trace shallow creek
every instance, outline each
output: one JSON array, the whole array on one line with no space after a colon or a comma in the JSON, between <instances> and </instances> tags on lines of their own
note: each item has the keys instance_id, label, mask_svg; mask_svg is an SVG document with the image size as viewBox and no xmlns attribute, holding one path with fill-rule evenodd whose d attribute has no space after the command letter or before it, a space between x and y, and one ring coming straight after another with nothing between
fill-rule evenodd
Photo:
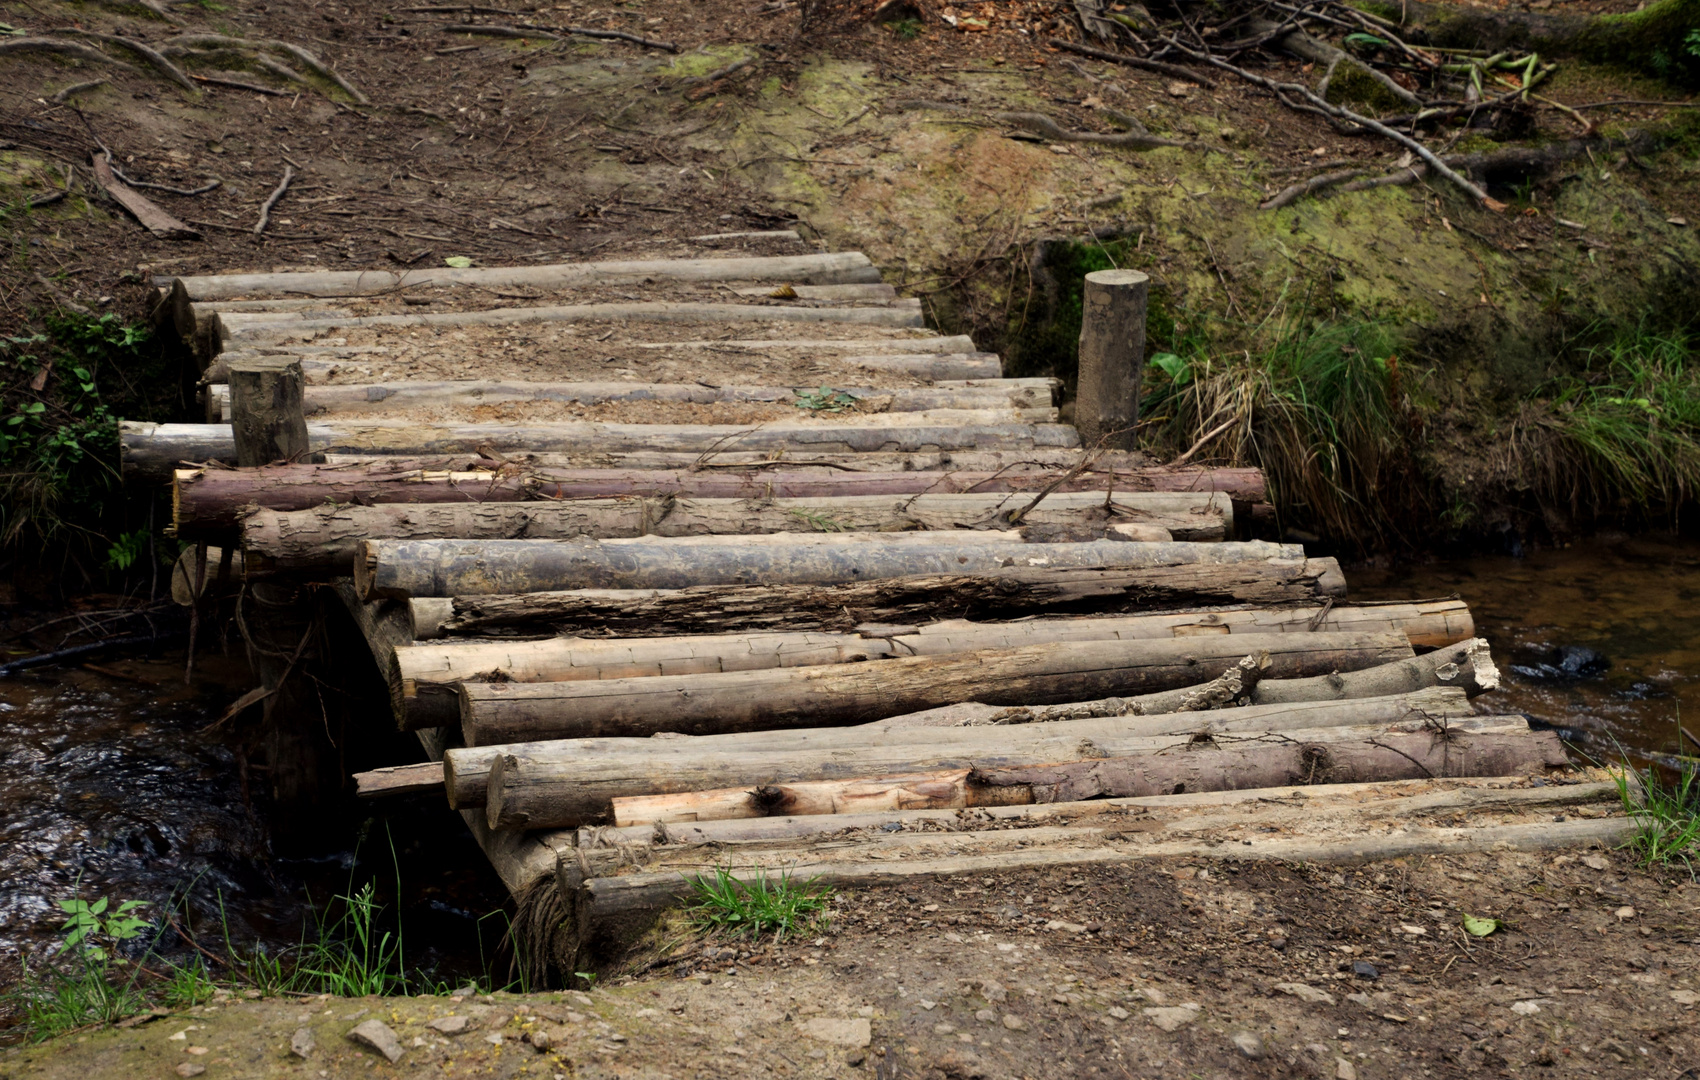
<instances>
[{"instance_id":1,"label":"shallow creek","mask_svg":"<svg viewBox=\"0 0 1700 1080\"><path fill-rule=\"evenodd\" d=\"M182 912L184 893L201 937L222 952L221 901L232 940L276 952L297 943L311 912L333 895L372 879L391 915L400 912L410 962L446 980L507 969L496 953L506 895L457 816L424 797L364 809L378 814L330 837L311 858L275 858L252 790L264 789L264 776L246 771L230 732L209 725L249 683L239 662L203 657L196 686L183 685L181 652L101 664L145 684L78 667L35 672L0 682L0 761L8 792L0 804L0 956L12 958L51 947L63 918L54 901L71 896L141 899ZM1355 600L1463 596L1506 674L1502 691L1482 704L1556 723L1598 758L1612 754L1614 740L1633 750L1660 755L1675 750L1678 709L1692 717L1689 731L1700 729L1700 542L1660 536L1608 537L1519 557L1476 555L1393 569L1349 568Z\"/></svg>"}]
</instances>

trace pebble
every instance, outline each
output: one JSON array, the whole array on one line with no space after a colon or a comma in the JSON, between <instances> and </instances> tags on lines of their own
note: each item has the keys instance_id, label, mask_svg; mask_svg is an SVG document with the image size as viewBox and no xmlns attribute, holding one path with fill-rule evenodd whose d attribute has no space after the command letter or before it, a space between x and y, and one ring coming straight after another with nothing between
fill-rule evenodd
<instances>
[{"instance_id":1,"label":"pebble","mask_svg":"<svg viewBox=\"0 0 1700 1080\"><path fill-rule=\"evenodd\" d=\"M1363 961L1355 961L1352 966L1352 973L1357 977L1374 980L1379 978L1379 971L1373 964Z\"/></svg>"},{"instance_id":2,"label":"pebble","mask_svg":"<svg viewBox=\"0 0 1700 1080\"><path fill-rule=\"evenodd\" d=\"M940 1035L945 1035L954 1034L957 1029L953 1025L946 1023L935 1024L933 1028L934 1033Z\"/></svg>"},{"instance_id":3,"label":"pebble","mask_svg":"<svg viewBox=\"0 0 1700 1080\"><path fill-rule=\"evenodd\" d=\"M1119 1006L1112 1006L1107 1011L1109 1016L1117 1020L1125 1020L1131 1015L1128 1010Z\"/></svg>"},{"instance_id":4,"label":"pebble","mask_svg":"<svg viewBox=\"0 0 1700 1080\"><path fill-rule=\"evenodd\" d=\"M466 1017L457 1015L449 1015L433 1019L427 1022L427 1027L442 1034L451 1036L464 1033L470 1024Z\"/></svg>"},{"instance_id":5,"label":"pebble","mask_svg":"<svg viewBox=\"0 0 1700 1080\"><path fill-rule=\"evenodd\" d=\"M348 1039L377 1051L392 1063L400 1059L404 1052L392 1029L379 1020L371 1019L363 1022L347 1033Z\"/></svg>"},{"instance_id":6,"label":"pebble","mask_svg":"<svg viewBox=\"0 0 1700 1080\"><path fill-rule=\"evenodd\" d=\"M1193 1002L1174 1007L1152 1007L1143 1009L1142 1013L1164 1032L1172 1032L1197 1018L1201 1007Z\"/></svg>"},{"instance_id":7,"label":"pebble","mask_svg":"<svg viewBox=\"0 0 1700 1080\"><path fill-rule=\"evenodd\" d=\"M820 1017L803 1022L798 1028L804 1036L828 1044L854 1048L865 1048L871 1043L871 1022L866 1018L830 1018Z\"/></svg>"},{"instance_id":8,"label":"pebble","mask_svg":"<svg viewBox=\"0 0 1700 1080\"><path fill-rule=\"evenodd\" d=\"M1277 951L1284 951L1288 943L1286 938L1277 936L1269 939L1268 946Z\"/></svg>"},{"instance_id":9,"label":"pebble","mask_svg":"<svg viewBox=\"0 0 1700 1080\"><path fill-rule=\"evenodd\" d=\"M179 1076L187 1078L199 1076L206 1072L206 1067L198 1063L185 1061L176 1066L175 1071Z\"/></svg>"},{"instance_id":10,"label":"pebble","mask_svg":"<svg viewBox=\"0 0 1700 1080\"><path fill-rule=\"evenodd\" d=\"M1261 1040L1255 1033L1248 1031L1238 1031L1230 1037L1231 1043L1247 1058L1253 1060L1260 1060L1264 1055L1264 1048Z\"/></svg>"},{"instance_id":11,"label":"pebble","mask_svg":"<svg viewBox=\"0 0 1700 1080\"><path fill-rule=\"evenodd\" d=\"M1027 1025L1022 1019L1013 1015L1007 1014L1002 1017L1002 1024L1006 1029L1014 1031L1023 1031L1027 1030Z\"/></svg>"},{"instance_id":12,"label":"pebble","mask_svg":"<svg viewBox=\"0 0 1700 1080\"><path fill-rule=\"evenodd\" d=\"M993 1010L989 1008L978 1010L975 1015L976 1019L982 1022L990 1023L996 1019L996 1015Z\"/></svg>"},{"instance_id":13,"label":"pebble","mask_svg":"<svg viewBox=\"0 0 1700 1080\"><path fill-rule=\"evenodd\" d=\"M299 1058L306 1059L311 1055L315 1048L315 1039L311 1030L306 1028L298 1028L290 1040L290 1052Z\"/></svg>"},{"instance_id":14,"label":"pebble","mask_svg":"<svg viewBox=\"0 0 1700 1080\"><path fill-rule=\"evenodd\" d=\"M1357 1080L1357 1073L1354 1065L1348 1060L1344 1058L1336 1058L1335 1080Z\"/></svg>"},{"instance_id":15,"label":"pebble","mask_svg":"<svg viewBox=\"0 0 1700 1080\"><path fill-rule=\"evenodd\" d=\"M1690 1006L1700 1003L1700 993L1683 989L1669 992L1669 997L1679 1005Z\"/></svg>"},{"instance_id":16,"label":"pebble","mask_svg":"<svg viewBox=\"0 0 1700 1080\"><path fill-rule=\"evenodd\" d=\"M1582 858L1583 864L1591 869L1598 871L1604 871L1610 868L1610 862L1606 859L1600 856L1594 855L1589 855Z\"/></svg>"},{"instance_id":17,"label":"pebble","mask_svg":"<svg viewBox=\"0 0 1700 1080\"><path fill-rule=\"evenodd\" d=\"M1330 1005L1335 1004L1335 998L1328 992L1301 983L1283 982L1274 985L1274 989L1280 992L1310 1003L1318 1003Z\"/></svg>"}]
</instances>

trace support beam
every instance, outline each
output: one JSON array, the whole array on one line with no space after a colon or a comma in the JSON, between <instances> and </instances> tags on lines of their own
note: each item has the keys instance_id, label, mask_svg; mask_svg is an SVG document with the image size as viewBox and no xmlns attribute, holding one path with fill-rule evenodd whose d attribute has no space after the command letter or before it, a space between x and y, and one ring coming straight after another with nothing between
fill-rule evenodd
<instances>
[{"instance_id":1,"label":"support beam","mask_svg":"<svg viewBox=\"0 0 1700 1080\"><path fill-rule=\"evenodd\" d=\"M242 467L256 467L278 462L306 462L310 453L309 441L303 406L303 379L299 361L287 358L247 360L231 366L230 387L233 422L231 427L237 464Z\"/></svg>"},{"instance_id":2,"label":"support beam","mask_svg":"<svg viewBox=\"0 0 1700 1080\"><path fill-rule=\"evenodd\" d=\"M1140 390L1144 365L1144 340L1149 278L1144 273L1132 270L1106 270L1086 274L1083 297L1083 318L1079 346L1078 385L1075 418L1084 446L1104 445L1116 449L1136 449Z\"/></svg>"}]
</instances>

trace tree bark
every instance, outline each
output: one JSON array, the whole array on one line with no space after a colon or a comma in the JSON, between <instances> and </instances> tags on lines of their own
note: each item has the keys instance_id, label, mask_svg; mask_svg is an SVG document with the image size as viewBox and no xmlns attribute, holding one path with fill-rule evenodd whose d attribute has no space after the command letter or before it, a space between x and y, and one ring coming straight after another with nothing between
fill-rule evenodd
<instances>
[{"instance_id":1,"label":"tree bark","mask_svg":"<svg viewBox=\"0 0 1700 1080\"><path fill-rule=\"evenodd\" d=\"M609 679L807 666L901 656L936 655L1067 641L1146 640L1193 637L1204 619L1207 637L1229 633L1404 633L1413 645L1442 646L1469 637L1472 630L1467 608L1460 600L1420 604L1331 608L1313 628L1319 609L1261 609L1180 615L1037 619L1011 623L971 623L957 619L921 627L858 627L863 633L794 632L629 638L552 638L536 641L458 641L398 645L387 668L397 720L403 729L459 724L458 684L462 682L520 683Z\"/></svg>"},{"instance_id":2,"label":"tree bark","mask_svg":"<svg viewBox=\"0 0 1700 1080\"><path fill-rule=\"evenodd\" d=\"M1302 547L1257 541L1229 544L1094 542L1028 544L1015 532L772 533L761 536L640 537L610 540L363 540L353 567L355 584L363 599L542 593L578 589L676 589L694 586L768 585L826 585L933 574L985 574L1007 567L1122 569L1255 563L1302 558Z\"/></svg>"},{"instance_id":3,"label":"tree bark","mask_svg":"<svg viewBox=\"0 0 1700 1080\"><path fill-rule=\"evenodd\" d=\"M558 289L664 281L779 281L820 285L878 283L881 275L867 257L859 252L794 256L681 260L663 259L484 268L428 267L403 271L343 271L235 274L155 278L155 284L165 287L180 281L190 300L200 301L282 293L295 296L366 296L427 287L470 286Z\"/></svg>"},{"instance_id":4,"label":"tree bark","mask_svg":"<svg viewBox=\"0 0 1700 1080\"><path fill-rule=\"evenodd\" d=\"M457 505L328 505L301 511L248 510L240 520L241 547L251 555L263 556L275 569L351 571L360 540L628 538L645 535L668 537L745 534L987 530L1006 527L1009 514L1029 502L1030 496L1006 493L982 495L860 496L808 499L696 499L675 497L580 499L546 502ZM1158 529L1166 539L1200 542L1224 540L1231 533L1232 503L1224 496L1153 493L1118 494L1107 512L1103 494L1063 493L1050 496L1022 520L1024 539L1051 539L1061 533L1077 539L1116 538L1110 530L1125 524ZM178 535L192 535L198 530L178 525Z\"/></svg>"},{"instance_id":5,"label":"tree bark","mask_svg":"<svg viewBox=\"0 0 1700 1080\"><path fill-rule=\"evenodd\" d=\"M1105 270L1085 275L1082 326L1079 342L1079 370L1076 421L1084 444L1131 451L1136 448L1140 390L1144 366L1144 341L1149 278L1142 272L1130 270Z\"/></svg>"},{"instance_id":6,"label":"tree bark","mask_svg":"<svg viewBox=\"0 0 1700 1080\"><path fill-rule=\"evenodd\" d=\"M603 633L642 635L661 633L708 633L766 629L850 629L863 622L904 624L934 619L943 610L981 619L1016 618L1044 611L1104 613L1159 610L1220 604L1292 605L1345 596L1346 582L1332 558L1121 569L1012 566L977 574L927 575L832 585L754 585L700 586L677 589L586 590L545 593L455 597L454 617L441 625L445 632L460 635L510 632Z\"/></svg>"},{"instance_id":7,"label":"tree bark","mask_svg":"<svg viewBox=\"0 0 1700 1080\"><path fill-rule=\"evenodd\" d=\"M1026 788L1027 798L1004 796L1003 801L1051 802L1313 784L1396 780L1446 776L1492 776L1540 774L1569 764L1556 732L1530 732L1519 716L1459 721L1451 733L1396 733L1358 727L1269 734L1230 745L1193 745L1184 737L1160 749L1131 739L1114 749L1106 739L1044 760L986 753L929 764L913 747L914 760L897 762L889 771L908 773L946 769L972 769L971 784ZM605 762L585 756L571 762L510 752L496 756L488 776L486 819L496 829L564 827L610 818L613 798L645 793L668 794L701 788L701 779L670 791L655 774L632 776L624 785L604 782ZM750 751L740 787L791 783L774 754ZM814 775L795 779L852 778L871 773L857 768L854 752L811 767Z\"/></svg>"},{"instance_id":8,"label":"tree bark","mask_svg":"<svg viewBox=\"0 0 1700 1080\"><path fill-rule=\"evenodd\" d=\"M659 823L709 821L763 817L831 815L889 811L1031 804L1030 791L1019 787L970 784L971 768L877 778L776 784L665 795L636 796L611 800L611 814L616 827Z\"/></svg>"},{"instance_id":9,"label":"tree bark","mask_svg":"<svg viewBox=\"0 0 1700 1080\"><path fill-rule=\"evenodd\" d=\"M255 359L231 367L232 432L238 466L249 468L280 462L309 461L309 443L303 408L303 380L299 362L288 359Z\"/></svg>"},{"instance_id":10,"label":"tree bark","mask_svg":"<svg viewBox=\"0 0 1700 1080\"><path fill-rule=\"evenodd\" d=\"M1249 733L1428 720L1447 722L1474 716L1466 694L1454 688L1433 688L1384 698L1239 708L1206 713L1089 717L1033 726L1005 726L976 729L894 726L890 720L852 727L775 730L692 737L553 740L447 750L444 791L451 807L465 809L486 806L489 772L497 758L508 753L527 759L588 762L585 779L607 798L662 792L682 792L743 784L836 778L919 769L972 767L976 762L1017 756L1025 763L1071 758L1083 743L1125 751L1131 744L1119 740L1188 736L1198 733ZM749 754L773 754L752 766L769 769L766 775L745 770ZM832 762L850 763L838 770Z\"/></svg>"},{"instance_id":11,"label":"tree bark","mask_svg":"<svg viewBox=\"0 0 1700 1080\"><path fill-rule=\"evenodd\" d=\"M1066 642L969 653L887 659L881 662L605 680L540 683L461 683L461 727L467 747L530 740L650 735L658 731L709 734L781 728L856 724L973 699L989 704L1046 704L1185 687L1217 677L1247 654L1269 653L1268 678L1284 678L1377 666L1411 654L1403 635L1281 635L1200 639Z\"/></svg>"}]
</instances>

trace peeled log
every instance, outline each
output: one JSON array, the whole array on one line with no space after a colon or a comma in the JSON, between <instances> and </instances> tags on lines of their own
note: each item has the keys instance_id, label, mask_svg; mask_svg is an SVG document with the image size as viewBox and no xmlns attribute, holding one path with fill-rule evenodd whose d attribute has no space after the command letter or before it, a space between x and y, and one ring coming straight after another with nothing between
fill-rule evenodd
<instances>
[{"instance_id":1,"label":"peeled log","mask_svg":"<svg viewBox=\"0 0 1700 1080\"><path fill-rule=\"evenodd\" d=\"M1079 741L1009 754L989 747L930 757L915 746L900 748L908 757L875 748L845 751L807 765L796 756L752 750L740 755L741 766L707 754L696 777L671 761L647 763L658 772L612 776L613 761L596 754L538 757L511 749L495 757L487 777L486 820L493 829L565 827L609 819L613 798L699 790L711 775L738 774L739 780L720 785L728 788L948 769L973 769L975 781L994 786L1025 786L1036 803L1091 798L1448 776L1537 774L1569 764L1555 732L1529 732L1520 716L1459 721L1458 731L1442 739L1429 732L1374 735L1362 728L1338 729L1339 739L1318 740L1316 730L1235 745L1194 744L1184 738L1158 750L1147 740L1093 739L1085 748L1092 758L1083 758ZM1506 724L1526 728L1513 734L1468 732L1471 725L1503 731ZM858 764L878 760L892 762L885 769L861 769ZM444 756L451 776L458 750ZM787 775L787 767L808 775ZM629 771L634 762L619 760Z\"/></svg>"},{"instance_id":2,"label":"peeled log","mask_svg":"<svg viewBox=\"0 0 1700 1080\"><path fill-rule=\"evenodd\" d=\"M971 767L987 755L1036 763L1072 756L1083 741L1127 750L1130 740L1208 732L1234 733L1398 723L1415 719L1464 719L1474 715L1468 698L1458 689L1436 688L1387 698L1268 707L1254 706L1209 712L1139 717L1116 716L1058 721L1053 724L966 728L887 727L888 722L837 728L808 728L692 737L555 740L449 750L446 754L446 796L453 809L484 807L490 768L505 753L538 760L586 762L585 778L608 798L792 780L837 778L921 769ZM744 764L749 754L770 754L755 766L775 770L767 775L747 771ZM846 761L843 771L832 763Z\"/></svg>"},{"instance_id":3,"label":"peeled log","mask_svg":"<svg viewBox=\"0 0 1700 1080\"><path fill-rule=\"evenodd\" d=\"M705 633L763 629L850 629L863 622L906 624L931 620L946 611L982 619L1012 618L1045 611L1147 611L1222 604L1292 605L1345 596L1347 584L1335 560L1327 558L1109 569L1014 566L975 574L925 575L831 585L730 585L665 589L587 590L454 598L454 615L440 626L449 634L483 634L513 630L626 634Z\"/></svg>"},{"instance_id":4,"label":"peeled log","mask_svg":"<svg viewBox=\"0 0 1700 1080\"><path fill-rule=\"evenodd\" d=\"M1251 609L1231 612L1089 618L1043 618L1010 623L973 623L951 620L918 628L893 627L878 636L801 632L631 638L552 638L535 641L456 641L421 643L396 647L387 669L397 721L403 729L459 724L458 684L467 681L515 683L613 679L821 665L899 656L934 655L1064 641L1149 640L1236 633L1404 633L1413 645L1438 646L1470 636L1468 609L1460 600L1375 607L1334 607L1313 627L1319 609Z\"/></svg>"},{"instance_id":5,"label":"peeled log","mask_svg":"<svg viewBox=\"0 0 1700 1080\"><path fill-rule=\"evenodd\" d=\"M555 539L828 532L981 530L1006 527L1008 516L1032 499L1023 493L977 495L865 496L804 499L700 499L671 497L578 499L544 502L449 505L388 504L376 506L328 505L300 511L251 510L240 519L242 549L267 558L278 569L351 568L362 539ZM1232 502L1224 496L1159 493L1118 494L1107 512L1103 494L1085 492L1052 494L1022 520L1028 531L1050 527L1090 528L1100 537L1112 524L1125 523L1163 528L1171 539L1219 542L1231 531Z\"/></svg>"},{"instance_id":6,"label":"peeled log","mask_svg":"<svg viewBox=\"0 0 1700 1080\"><path fill-rule=\"evenodd\" d=\"M174 468L173 525L184 536L230 529L249 505L280 511L309 510L327 505L454 504L617 498L825 499L1037 492L1063 476L1067 468L1016 470L999 473L935 471L862 472L855 455L846 455L833 471L804 471L808 459L782 469L720 469L709 463L699 469L535 469L522 465L454 470L433 463L404 460L382 463L270 466L258 469ZM1175 471L1147 468L1112 474L1086 472L1058 488L1058 493L1098 492L1114 499L1146 493L1184 493L1203 500L1216 491L1241 499L1249 487L1261 501L1262 479L1256 470ZM888 463L872 462L867 468L882 469Z\"/></svg>"},{"instance_id":7,"label":"peeled log","mask_svg":"<svg viewBox=\"0 0 1700 1080\"><path fill-rule=\"evenodd\" d=\"M649 735L661 731L709 734L782 728L855 724L967 700L996 704L1045 704L1189 686L1215 678L1249 653L1270 653L1269 677L1280 678L1371 667L1412 655L1407 640L1394 634L1285 635L1199 639L1067 642L971 653L886 659L880 662L607 680L540 683L463 683L460 688L464 744L473 747L528 740Z\"/></svg>"}]
</instances>

